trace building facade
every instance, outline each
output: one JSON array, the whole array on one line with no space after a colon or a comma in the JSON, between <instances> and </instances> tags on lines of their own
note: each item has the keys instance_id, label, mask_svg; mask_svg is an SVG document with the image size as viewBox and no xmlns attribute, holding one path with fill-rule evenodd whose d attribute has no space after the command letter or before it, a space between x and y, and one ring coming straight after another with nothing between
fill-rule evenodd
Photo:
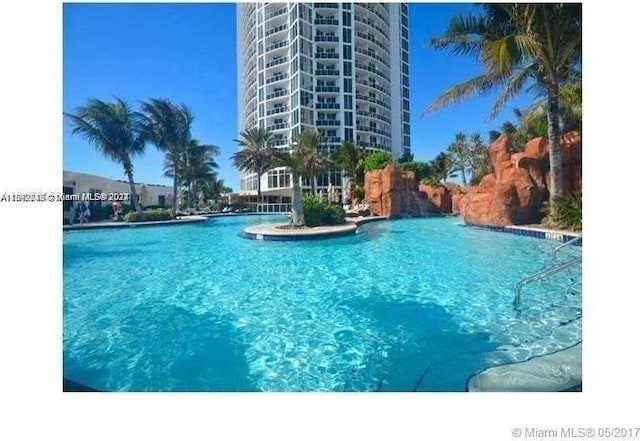
<instances>
[{"instance_id":1,"label":"building facade","mask_svg":"<svg viewBox=\"0 0 640 441\"><path fill-rule=\"evenodd\" d=\"M243 3L237 5L238 131L260 126L274 132L274 148L288 150L293 139L306 129L316 128L325 140L321 148L327 155L336 150L344 139L352 141L369 151L389 151L395 159L410 151L408 10L405 3ZM291 179L284 169L276 168L260 177L262 192L270 203L288 202L291 193ZM342 185L342 173L338 170L332 170L317 178L317 189L324 190L331 184L339 189ZM240 194L256 194L258 176L254 173L241 173ZM310 182L303 182L304 187L308 188Z\"/></svg>"},{"instance_id":2,"label":"building facade","mask_svg":"<svg viewBox=\"0 0 640 441\"><path fill-rule=\"evenodd\" d=\"M84 195L102 193L121 193L130 194L130 184L126 181L114 180L95 175L65 170L63 173L63 193L67 195ZM134 183L136 191L143 206L157 205L164 206L169 206L172 200L172 187L162 185ZM105 206L111 202L106 201L92 200L87 203L90 207L98 205ZM71 202L70 201L63 203L63 211L67 211ZM126 205L131 202L125 202Z\"/></svg>"}]
</instances>

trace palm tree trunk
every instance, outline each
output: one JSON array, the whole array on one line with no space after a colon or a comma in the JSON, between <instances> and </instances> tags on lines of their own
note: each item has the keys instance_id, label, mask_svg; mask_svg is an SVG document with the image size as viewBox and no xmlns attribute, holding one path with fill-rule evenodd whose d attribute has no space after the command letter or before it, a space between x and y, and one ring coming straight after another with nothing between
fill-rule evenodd
<instances>
[{"instance_id":1,"label":"palm tree trunk","mask_svg":"<svg viewBox=\"0 0 640 441\"><path fill-rule=\"evenodd\" d=\"M557 83L551 83L548 87L548 109L547 113L548 123L549 151L550 170L549 189L552 216L555 214L555 206L556 200L564 194L562 161L559 120L559 89Z\"/></svg>"},{"instance_id":2,"label":"palm tree trunk","mask_svg":"<svg viewBox=\"0 0 640 441\"><path fill-rule=\"evenodd\" d=\"M143 213L142 208L140 204L138 195L135 188L135 184L133 178L133 169L130 159L126 158L122 161L124 162L125 173L127 176L129 182L131 195L131 202L133 206L137 213Z\"/></svg>"},{"instance_id":3,"label":"palm tree trunk","mask_svg":"<svg viewBox=\"0 0 640 441\"><path fill-rule=\"evenodd\" d=\"M190 179L188 179L187 182L187 207L191 207L191 193L192 191L191 186L192 188Z\"/></svg>"},{"instance_id":4,"label":"palm tree trunk","mask_svg":"<svg viewBox=\"0 0 640 441\"><path fill-rule=\"evenodd\" d=\"M178 187L177 182L177 164L174 164L173 183L173 192L174 196L173 198L171 210L171 217L175 219L176 218L177 206L178 195L177 190Z\"/></svg>"},{"instance_id":5,"label":"palm tree trunk","mask_svg":"<svg viewBox=\"0 0 640 441\"><path fill-rule=\"evenodd\" d=\"M463 184L466 188L467 185L467 182L464 168L463 166L460 170L461 170Z\"/></svg>"},{"instance_id":6,"label":"palm tree trunk","mask_svg":"<svg viewBox=\"0 0 640 441\"><path fill-rule=\"evenodd\" d=\"M294 173L292 176L293 183L292 202L292 224L295 226L301 226L305 225L304 214L303 201L302 190L300 182L300 176Z\"/></svg>"},{"instance_id":7,"label":"palm tree trunk","mask_svg":"<svg viewBox=\"0 0 640 441\"><path fill-rule=\"evenodd\" d=\"M259 207L261 200L261 179L260 172L257 172L258 175L257 180L257 197L256 210L254 211L258 212L259 211Z\"/></svg>"}]
</instances>

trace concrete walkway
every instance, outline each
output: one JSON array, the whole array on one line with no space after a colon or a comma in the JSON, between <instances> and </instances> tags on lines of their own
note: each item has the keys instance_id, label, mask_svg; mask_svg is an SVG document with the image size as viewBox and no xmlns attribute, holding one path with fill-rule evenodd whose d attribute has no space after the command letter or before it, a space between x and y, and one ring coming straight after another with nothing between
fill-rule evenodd
<instances>
[{"instance_id":1,"label":"concrete walkway","mask_svg":"<svg viewBox=\"0 0 640 441\"><path fill-rule=\"evenodd\" d=\"M547 355L533 358L525 362L503 365L490 368L474 376L468 381L468 391L507 392L551 392L568 390L580 386L582 382L582 344L580 343L572 347Z\"/></svg>"},{"instance_id":2,"label":"concrete walkway","mask_svg":"<svg viewBox=\"0 0 640 441\"><path fill-rule=\"evenodd\" d=\"M157 226L164 226L202 222L206 221L208 218L201 216L186 216L184 217L179 217L173 220L160 221L128 222L120 221L116 222L112 221L96 222L84 224L64 225L63 228L64 231L79 230L114 229L129 228L134 227Z\"/></svg>"}]
</instances>

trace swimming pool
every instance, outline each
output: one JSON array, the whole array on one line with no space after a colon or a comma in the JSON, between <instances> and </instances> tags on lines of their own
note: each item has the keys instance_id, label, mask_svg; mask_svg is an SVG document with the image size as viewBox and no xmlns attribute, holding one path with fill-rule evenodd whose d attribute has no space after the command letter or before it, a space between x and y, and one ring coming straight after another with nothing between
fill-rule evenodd
<instances>
[{"instance_id":1,"label":"swimming pool","mask_svg":"<svg viewBox=\"0 0 640 441\"><path fill-rule=\"evenodd\" d=\"M215 217L201 224L64 233L64 378L105 391L464 391L469 377L491 366L524 360L571 346L581 341L581 271L579 267L530 285L523 291L523 306L520 314L511 307L517 281L550 265L550 253L559 243L462 226L458 218L405 219L366 224L356 236L304 242L264 242L240 238L238 233L248 225L284 219L270 216ZM579 249L568 247L562 251L562 260L579 256Z\"/></svg>"}]
</instances>

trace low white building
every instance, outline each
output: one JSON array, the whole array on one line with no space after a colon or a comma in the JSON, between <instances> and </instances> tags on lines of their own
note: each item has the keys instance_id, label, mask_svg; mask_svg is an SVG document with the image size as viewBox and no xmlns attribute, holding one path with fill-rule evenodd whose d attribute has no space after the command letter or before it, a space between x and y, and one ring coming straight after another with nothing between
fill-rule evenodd
<instances>
[{"instance_id":1,"label":"low white building","mask_svg":"<svg viewBox=\"0 0 640 441\"><path fill-rule=\"evenodd\" d=\"M63 171L63 193L69 195L73 194L78 195L119 193L129 195L130 199L130 186L128 182L124 180L114 180L95 175L71 171ZM151 184L135 183L136 191L143 206L157 205L169 207L173 195L173 190L171 186ZM105 206L112 201L88 200L89 207L98 205ZM64 203L64 211L67 211L71 202L69 201ZM130 200L120 202L124 205L131 204Z\"/></svg>"}]
</instances>

